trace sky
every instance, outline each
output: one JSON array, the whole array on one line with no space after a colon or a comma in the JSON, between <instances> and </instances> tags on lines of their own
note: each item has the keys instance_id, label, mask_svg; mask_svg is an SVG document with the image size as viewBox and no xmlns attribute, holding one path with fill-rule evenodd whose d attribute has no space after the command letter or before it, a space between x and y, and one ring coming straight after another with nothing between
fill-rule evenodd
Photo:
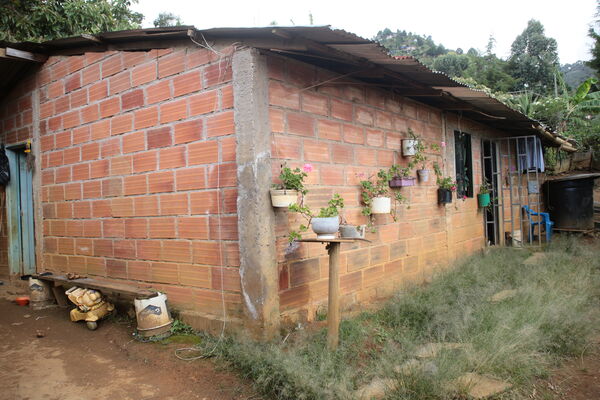
<instances>
[{"instance_id":1,"label":"sky","mask_svg":"<svg viewBox=\"0 0 600 400\"><path fill-rule=\"evenodd\" d=\"M546 36L557 39L559 56L561 64L591 59L590 50L592 42L586 35L596 10L596 0L453 0L394 0L363 1L311 0L290 1L284 0L236 0L214 1L174 0L141 0L131 8L145 14L144 27L153 27L152 22L160 12L170 12L181 17L184 24L193 25L197 28L267 26L273 21L282 26L310 24L309 14L313 15L313 25L330 25L334 28L343 29L369 39L385 28L404 30L419 34L431 35L434 41L450 49L461 48L466 51L472 47L483 51L491 34L496 40L495 54L502 58L507 58L513 41L525 28L529 19L537 19L544 25Z\"/></svg>"}]
</instances>

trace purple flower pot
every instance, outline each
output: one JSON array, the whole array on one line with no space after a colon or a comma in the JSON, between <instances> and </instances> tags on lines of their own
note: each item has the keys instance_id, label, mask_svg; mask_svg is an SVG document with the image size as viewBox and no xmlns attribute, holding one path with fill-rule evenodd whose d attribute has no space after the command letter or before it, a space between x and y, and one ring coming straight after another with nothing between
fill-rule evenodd
<instances>
[{"instance_id":1,"label":"purple flower pot","mask_svg":"<svg viewBox=\"0 0 600 400\"><path fill-rule=\"evenodd\" d=\"M416 178L414 177L401 177L395 176L389 181L389 185L391 188L395 188L409 186L414 186Z\"/></svg>"}]
</instances>

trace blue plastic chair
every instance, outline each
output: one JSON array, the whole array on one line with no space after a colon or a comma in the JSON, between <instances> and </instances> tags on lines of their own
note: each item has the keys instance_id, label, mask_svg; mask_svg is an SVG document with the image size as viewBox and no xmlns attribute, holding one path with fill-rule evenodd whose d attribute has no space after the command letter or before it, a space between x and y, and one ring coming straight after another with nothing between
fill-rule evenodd
<instances>
[{"instance_id":1,"label":"blue plastic chair","mask_svg":"<svg viewBox=\"0 0 600 400\"><path fill-rule=\"evenodd\" d=\"M542 223L545 227L546 241L550 243L551 239L554 222L550 220L549 213L540 212L536 212L532 210L529 206L525 205L523 208L527 215L529 220L530 226L530 237L532 237L533 239L535 226L540 225L540 235L541 233L541 227ZM543 220L539 221L533 221L532 216L541 216Z\"/></svg>"}]
</instances>

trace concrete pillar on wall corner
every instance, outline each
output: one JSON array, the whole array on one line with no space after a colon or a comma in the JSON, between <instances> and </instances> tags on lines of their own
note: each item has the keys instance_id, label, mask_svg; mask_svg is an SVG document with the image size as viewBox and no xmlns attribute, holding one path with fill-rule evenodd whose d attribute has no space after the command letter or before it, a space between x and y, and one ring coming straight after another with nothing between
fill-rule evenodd
<instances>
[{"instance_id":1,"label":"concrete pillar on wall corner","mask_svg":"<svg viewBox=\"0 0 600 400\"><path fill-rule=\"evenodd\" d=\"M32 92L32 154L34 157L34 167L32 175L33 195L34 221L35 255L35 262L36 272L41 272L45 270L43 251L44 242L43 237L43 224L42 201L41 193L42 179L41 143L40 124L40 98L39 79L36 79L35 88Z\"/></svg>"},{"instance_id":2,"label":"concrete pillar on wall corner","mask_svg":"<svg viewBox=\"0 0 600 400\"><path fill-rule=\"evenodd\" d=\"M232 61L234 104L234 118L236 134L236 152L238 191L237 203L242 301L248 328L257 336L263 339L269 339L278 335L280 322L276 244L274 228L275 218L269 195L269 189L272 182L271 161L271 138L268 101L268 78L266 58L253 48L235 50Z\"/></svg>"}]
</instances>

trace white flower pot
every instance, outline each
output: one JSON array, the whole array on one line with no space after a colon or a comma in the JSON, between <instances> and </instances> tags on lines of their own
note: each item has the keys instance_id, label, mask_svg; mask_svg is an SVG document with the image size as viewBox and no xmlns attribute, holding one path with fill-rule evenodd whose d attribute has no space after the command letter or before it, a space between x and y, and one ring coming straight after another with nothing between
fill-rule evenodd
<instances>
[{"instance_id":1,"label":"white flower pot","mask_svg":"<svg viewBox=\"0 0 600 400\"><path fill-rule=\"evenodd\" d=\"M337 233L339 229L339 216L334 217L318 218L312 218L311 223L312 229L317 235L317 239L335 239Z\"/></svg>"},{"instance_id":2,"label":"white flower pot","mask_svg":"<svg viewBox=\"0 0 600 400\"><path fill-rule=\"evenodd\" d=\"M273 207L284 207L286 208L293 204L297 202L298 196L298 191L294 190L289 190L271 189L270 191L271 199Z\"/></svg>"},{"instance_id":3,"label":"white flower pot","mask_svg":"<svg viewBox=\"0 0 600 400\"><path fill-rule=\"evenodd\" d=\"M402 152L403 156L413 156L416 154L417 150L418 140L409 139L405 139L403 140L402 141Z\"/></svg>"},{"instance_id":4,"label":"white flower pot","mask_svg":"<svg viewBox=\"0 0 600 400\"><path fill-rule=\"evenodd\" d=\"M429 178L430 171L427 169L419 169L421 170L417 170L418 176L420 181L423 182L428 182Z\"/></svg>"},{"instance_id":5,"label":"white flower pot","mask_svg":"<svg viewBox=\"0 0 600 400\"><path fill-rule=\"evenodd\" d=\"M371 210L372 214L386 214L391 212L391 198L389 197L376 197L372 199Z\"/></svg>"},{"instance_id":6,"label":"white flower pot","mask_svg":"<svg viewBox=\"0 0 600 400\"><path fill-rule=\"evenodd\" d=\"M366 225L359 225L359 226L347 224L341 224L339 228L341 238L364 238L365 234Z\"/></svg>"}]
</instances>

